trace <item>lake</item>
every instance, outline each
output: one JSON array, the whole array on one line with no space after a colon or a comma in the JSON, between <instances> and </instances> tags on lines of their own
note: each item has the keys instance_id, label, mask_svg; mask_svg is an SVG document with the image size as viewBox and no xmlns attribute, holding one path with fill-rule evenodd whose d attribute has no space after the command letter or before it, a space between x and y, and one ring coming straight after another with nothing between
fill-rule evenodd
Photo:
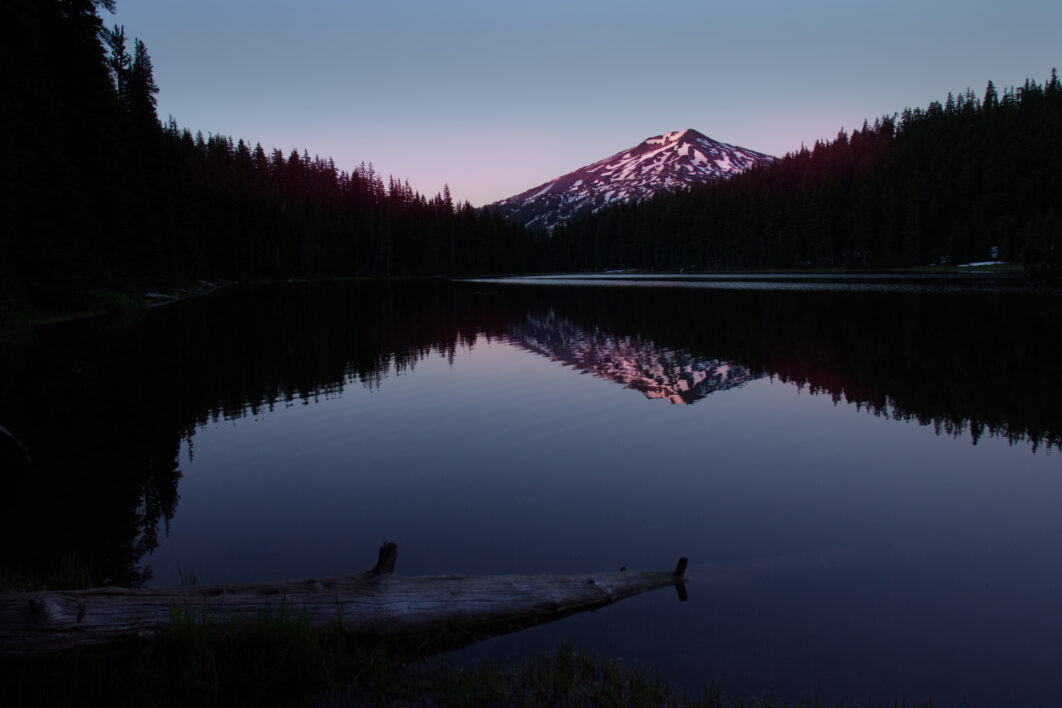
<instances>
[{"instance_id":1,"label":"lake","mask_svg":"<svg viewBox=\"0 0 1062 708\"><path fill-rule=\"evenodd\" d=\"M1058 343L1062 295L978 278L636 277L317 283L242 287L156 309L132 321L87 321L40 329L0 347L0 422L29 448L29 462L7 441L2 520L4 565L46 574L71 561L117 583L175 584L192 571L200 584L337 575L370 568L383 540L399 543L398 574L577 572L673 568L679 556L690 557L687 603L667 588L527 631L490 640L440 659L460 664L488 656L518 661L568 641L634 667L659 667L662 676L695 693L712 685L729 695L876 703L933 700L935 705L1056 705L1062 692L1059 640L1062 635L1062 349Z\"/></svg>"}]
</instances>

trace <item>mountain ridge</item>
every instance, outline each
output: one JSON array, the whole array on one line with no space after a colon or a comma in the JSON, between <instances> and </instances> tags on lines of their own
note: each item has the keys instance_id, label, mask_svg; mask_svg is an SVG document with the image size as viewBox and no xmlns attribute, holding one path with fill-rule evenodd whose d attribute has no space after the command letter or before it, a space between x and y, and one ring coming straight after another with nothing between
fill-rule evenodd
<instances>
[{"instance_id":1,"label":"mountain ridge","mask_svg":"<svg viewBox=\"0 0 1062 708\"><path fill-rule=\"evenodd\" d=\"M684 129L650 137L632 147L580 168L518 194L488 205L528 228L551 228L582 213L596 210L613 202L645 199L657 193L730 176L775 159L771 156L754 150L717 141L693 129Z\"/></svg>"}]
</instances>

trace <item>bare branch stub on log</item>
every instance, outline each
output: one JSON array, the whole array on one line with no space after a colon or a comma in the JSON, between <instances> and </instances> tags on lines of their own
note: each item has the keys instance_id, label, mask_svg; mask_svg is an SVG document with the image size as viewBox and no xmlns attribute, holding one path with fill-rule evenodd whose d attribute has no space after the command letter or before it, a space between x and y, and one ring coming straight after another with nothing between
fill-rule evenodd
<instances>
[{"instance_id":1,"label":"bare branch stub on log","mask_svg":"<svg viewBox=\"0 0 1062 708\"><path fill-rule=\"evenodd\" d=\"M686 579L685 575L688 564L688 557L680 557L678 563L674 572L675 586L680 602L684 602L688 601L688 594L685 585Z\"/></svg>"},{"instance_id":2,"label":"bare branch stub on log","mask_svg":"<svg viewBox=\"0 0 1062 708\"><path fill-rule=\"evenodd\" d=\"M373 568L366 572L366 577L377 577L383 575L393 575L397 559L397 546L394 542L387 541L380 547L377 564Z\"/></svg>"}]
</instances>

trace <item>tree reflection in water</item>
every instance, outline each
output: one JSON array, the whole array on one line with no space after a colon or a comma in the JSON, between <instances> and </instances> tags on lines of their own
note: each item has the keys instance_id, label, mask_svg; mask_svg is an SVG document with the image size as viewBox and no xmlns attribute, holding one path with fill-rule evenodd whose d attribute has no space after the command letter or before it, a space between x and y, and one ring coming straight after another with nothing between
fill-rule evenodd
<instances>
[{"instance_id":1,"label":"tree reflection in water","mask_svg":"<svg viewBox=\"0 0 1062 708\"><path fill-rule=\"evenodd\" d=\"M300 284L243 288L153 311L133 323L85 322L39 330L31 338L6 341L0 357L0 421L31 453L27 461L20 445L2 439L5 489L0 504L6 568L48 577L62 561L73 559L98 581L138 585L151 575L144 563L178 506L179 446L207 422L251 415L287 403L340 395L348 385L375 387L428 356L453 356L480 335L507 342L653 397L686 404L766 375L863 407L876 415L932 425L939 434L1002 437L1037 450L1062 445L1062 413L1055 396L1062 386L1052 328L1062 317L1061 297L1023 293L829 292L505 285L498 283L397 282Z\"/></svg>"}]
</instances>

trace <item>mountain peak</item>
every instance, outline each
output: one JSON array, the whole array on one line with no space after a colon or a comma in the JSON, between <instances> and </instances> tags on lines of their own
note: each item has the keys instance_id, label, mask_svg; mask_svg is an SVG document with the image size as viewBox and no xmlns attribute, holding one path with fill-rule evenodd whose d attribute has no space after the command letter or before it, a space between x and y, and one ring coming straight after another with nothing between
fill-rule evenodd
<instances>
[{"instance_id":1,"label":"mountain peak","mask_svg":"<svg viewBox=\"0 0 1062 708\"><path fill-rule=\"evenodd\" d=\"M775 158L765 154L716 141L693 129L685 129L651 137L631 148L557 178L527 191L490 205L500 210L508 217L520 221L529 227L543 227L549 229L579 214L595 210L614 202L645 199L660 191L671 190L731 176L759 164L766 164Z\"/></svg>"},{"instance_id":2,"label":"mountain peak","mask_svg":"<svg viewBox=\"0 0 1062 708\"><path fill-rule=\"evenodd\" d=\"M652 145L671 144L682 141L711 140L694 129L685 129L685 130L669 132L663 135L651 137L645 140L644 143Z\"/></svg>"}]
</instances>

